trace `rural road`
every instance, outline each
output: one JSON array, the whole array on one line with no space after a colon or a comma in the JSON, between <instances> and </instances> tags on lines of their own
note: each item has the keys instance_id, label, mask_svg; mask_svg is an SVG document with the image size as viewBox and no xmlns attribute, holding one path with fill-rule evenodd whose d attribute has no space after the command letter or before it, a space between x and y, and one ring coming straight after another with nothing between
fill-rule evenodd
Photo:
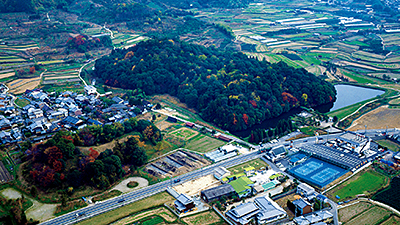
<instances>
[{"instance_id":1,"label":"rural road","mask_svg":"<svg viewBox=\"0 0 400 225\"><path fill-rule=\"evenodd\" d=\"M213 173L215 168L220 166L227 167L231 167L260 157L263 155L256 152L251 152L253 153L240 155L236 157L193 171L175 178L181 181L174 183L172 179L139 189L113 198L93 204L84 208L68 213L42 223L42 225L48 225L73 224L103 213L123 206L164 191L169 187L195 179Z\"/></svg>"}]
</instances>

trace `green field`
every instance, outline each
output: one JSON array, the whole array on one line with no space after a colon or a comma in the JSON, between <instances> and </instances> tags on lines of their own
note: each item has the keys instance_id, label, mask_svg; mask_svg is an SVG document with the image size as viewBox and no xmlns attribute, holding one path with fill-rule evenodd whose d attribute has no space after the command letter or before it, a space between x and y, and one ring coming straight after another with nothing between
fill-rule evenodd
<instances>
[{"instance_id":1,"label":"green field","mask_svg":"<svg viewBox=\"0 0 400 225\"><path fill-rule=\"evenodd\" d=\"M400 145L399 145L396 143L389 140L378 140L380 141L375 141L383 147L387 147L388 149L393 151L398 152L400 151Z\"/></svg>"},{"instance_id":2,"label":"green field","mask_svg":"<svg viewBox=\"0 0 400 225\"><path fill-rule=\"evenodd\" d=\"M356 197L356 195L373 193L381 188L387 183L388 179L384 176L372 170L369 170L365 172L361 172L362 174L355 175L354 177L343 183L329 192L332 197L337 195L340 197L340 201Z\"/></svg>"},{"instance_id":3,"label":"green field","mask_svg":"<svg viewBox=\"0 0 400 225\"><path fill-rule=\"evenodd\" d=\"M333 111L328 113L328 115L332 117L337 116L339 120L340 120L354 112L364 104L372 100L373 99L369 99L346 107Z\"/></svg>"},{"instance_id":4,"label":"green field","mask_svg":"<svg viewBox=\"0 0 400 225\"><path fill-rule=\"evenodd\" d=\"M188 140L198 133L198 132L191 129L185 128L187 127L183 127L181 128L176 130L170 133L168 134L170 134L177 137L185 140L186 141Z\"/></svg>"},{"instance_id":5,"label":"green field","mask_svg":"<svg viewBox=\"0 0 400 225\"><path fill-rule=\"evenodd\" d=\"M226 142L201 134L198 134L189 141L188 142L185 146L187 149L199 152L207 152L213 150L226 144Z\"/></svg>"},{"instance_id":6,"label":"green field","mask_svg":"<svg viewBox=\"0 0 400 225\"><path fill-rule=\"evenodd\" d=\"M15 100L15 104L16 104L21 107L25 107L27 105L31 103L26 99L18 98Z\"/></svg>"},{"instance_id":7,"label":"green field","mask_svg":"<svg viewBox=\"0 0 400 225\"><path fill-rule=\"evenodd\" d=\"M160 193L139 201L135 202L105 213L99 215L83 221L76 223L82 225L103 224L109 224L119 219L130 215L137 212L157 206L160 206L167 202L174 200L172 196L165 192Z\"/></svg>"},{"instance_id":8,"label":"green field","mask_svg":"<svg viewBox=\"0 0 400 225\"><path fill-rule=\"evenodd\" d=\"M261 159L256 159L230 168L227 169L233 173L240 173L244 171L244 168L251 166L258 170L263 167L266 168L268 167L266 163Z\"/></svg>"}]
</instances>

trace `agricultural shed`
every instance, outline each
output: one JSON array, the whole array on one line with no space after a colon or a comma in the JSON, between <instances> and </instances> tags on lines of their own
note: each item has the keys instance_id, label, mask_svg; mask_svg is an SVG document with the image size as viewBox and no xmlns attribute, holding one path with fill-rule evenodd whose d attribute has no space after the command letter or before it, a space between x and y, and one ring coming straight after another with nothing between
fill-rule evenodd
<instances>
[{"instance_id":1,"label":"agricultural shed","mask_svg":"<svg viewBox=\"0 0 400 225\"><path fill-rule=\"evenodd\" d=\"M229 184L224 184L219 186L205 190L201 191L201 198L205 201L207 202L219 199L224 196L228 196L236 194L235 193L235 189Z\"/></svg>"}]
</instances>

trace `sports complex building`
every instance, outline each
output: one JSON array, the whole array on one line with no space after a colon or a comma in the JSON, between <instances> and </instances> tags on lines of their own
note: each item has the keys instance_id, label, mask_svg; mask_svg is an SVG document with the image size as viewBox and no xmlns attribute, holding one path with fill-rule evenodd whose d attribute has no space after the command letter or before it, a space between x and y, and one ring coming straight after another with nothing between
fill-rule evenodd
<instances>
[{"instance_id":1,"label":"sports complex building","mask_svg":"<svg viewBox=\"0 0 400 225\"><path fill-rule=\"evenodd\" d=\"M304 145L298 148L298 151L302 154L307 155L309 158L302 163L291 168L288 172L299 179L316 186L322 188L343 175L349 171L353 172L361 167L370 161L372 161L378 153L377 145L366 138L360 135L350 132L346 132L335 140L329 141L323 144L316 144Z\"/></svg>"}]
</instances>

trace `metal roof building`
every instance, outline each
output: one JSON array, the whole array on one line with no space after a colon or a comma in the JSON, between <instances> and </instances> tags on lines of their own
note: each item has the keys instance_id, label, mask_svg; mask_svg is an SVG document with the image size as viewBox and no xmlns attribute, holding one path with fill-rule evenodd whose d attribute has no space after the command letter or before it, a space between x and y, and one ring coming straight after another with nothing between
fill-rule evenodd
<instances>
[{"instance_id":1,"label":"metal roof building","mask_svg":"<svg viewBox=\"0 0 400 225\"><path fill-rule=\"evenodd\" d=\"M224 196L234 195L235 194L235 190L231 185L227 183L216 187L201 191L201 196L203 200L207 202L215 200L220 198Z\"/></svg>"},{"instance_id":2,"label":"metal roof building","mask_svg":"<svg viewBox=\"0 0 400 225\"><path fill-rule=\"evenodd\" d=\"M257 215L257 219L259 224L269 223L283 218L287 216L286 212L277 204L267 197L265 196L266 197L261 197L255 198L254 202L260 210L260 211Z\"/></svg>"},{"instance_id":3,"label":"metal roof building","mask_svg":"<svg viewBox=\"0 0 400 225\"><path fill-rule=\"evenodd\" d=\"M251 220L260 210L254 203L244 203L231 210L226 213L226 216L232 220L237 224L248 224Z\"/></svg>"},{"instance_id":4,"label":"metal roof building","mask_svg":"<svg viewBox=\"0 0 400 225\"><path fill-rule=\"evenodd\" d=\"M313 145L305 145L300 147L299 150L312 156L328 162L334 165L336 165L342 168L346 169L350 169L357 168L361 166L365 163L366 163L366 160L362 160L355 156L323 145L315 144L311 144Z\"/></svg>"}]
</instances>

